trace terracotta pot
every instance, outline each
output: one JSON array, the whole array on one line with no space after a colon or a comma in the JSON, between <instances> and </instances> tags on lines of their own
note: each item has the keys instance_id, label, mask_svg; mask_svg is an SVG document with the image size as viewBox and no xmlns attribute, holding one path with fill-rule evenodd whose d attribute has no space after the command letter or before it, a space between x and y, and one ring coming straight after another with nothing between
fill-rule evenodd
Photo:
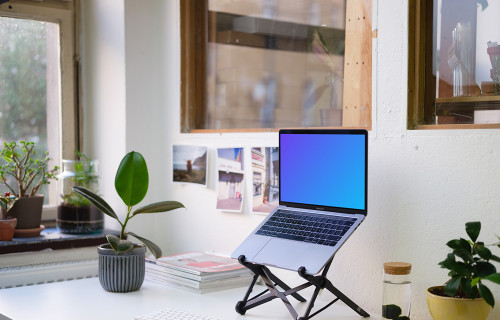
<instances>
[{"instance_id":1,"label":"terracotta pot","mask_svg":"<svg viewBox=\"0 0 500 320\"><path fill-rule=\"evenodd\" d=\"M42 211L44 199L44 195L36 195L33 197L22 197L17 200L9 211L8 213L8 217L17 218L17 229L31 229L40 228L41 222Z\"/></svg>"},{"instance_id":2,"label":"terracotta pot","mask_svg":"<svg viewBox=\"0 0 500 320\"><path fill-rule=\"evenodd\" d=\"M141 244L136 244L134 248L131 250L117 254L110 246L109 244L103 244L98 247L98 252L99 256L98 265L99 280L101 285L106 291L115 292L131 292L140 289L143 283L145 275L145 257L146 247Z\"/></svg>"},{"instance_id":3,"label":"terracotta pot","mask_svg":"<svg viewBox=\"0 0 500 320\"><path fill-rule=\"evenodd\" d=\"M16 218L13 218L5 220L0 220L0 241L11 241L13 237L15 228L17 223L17 219Z\"/></svg>"},{"instance_id":4,"label":"terracotta pot","mask_svg":"<svg viewBox=\"0 0 500 320\"><path fill-rule=\"evenodd\" d=\"M468 299L442 296L431 293L432 290L438 288L443 288L442 287L432 287L427 290L427 303L430 314L434 320L446 320L450 319L457 320L485 320L490 312L491 308L482 298Z\"/></svg>"}]
</instances>

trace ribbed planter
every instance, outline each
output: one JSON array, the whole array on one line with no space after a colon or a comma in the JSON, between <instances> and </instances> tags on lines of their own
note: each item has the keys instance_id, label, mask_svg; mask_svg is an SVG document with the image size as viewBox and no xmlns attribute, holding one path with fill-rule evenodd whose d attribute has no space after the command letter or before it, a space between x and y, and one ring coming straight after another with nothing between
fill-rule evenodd
<instances>
[{"instance_id":1,"label":"ribbed planter","mask_svg":"<svg viewBox=\"0 0 500 320\"><path fill-rule=\"evenodd\" d=\"M98 271L101 285L106 291L113 292L131 292L140 289L144 280L145 272L145 257L146 247L141 244L136 244L132 250L118 254L111 248L109 244L103 244L98 247L99 260Z\"/></svg>"}]
</instances>

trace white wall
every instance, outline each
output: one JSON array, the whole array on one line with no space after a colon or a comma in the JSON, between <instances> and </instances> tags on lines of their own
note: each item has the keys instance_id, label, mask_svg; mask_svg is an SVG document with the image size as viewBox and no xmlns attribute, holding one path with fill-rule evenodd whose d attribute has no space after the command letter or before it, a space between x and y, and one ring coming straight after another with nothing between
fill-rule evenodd
<instances>
[{"instance_id":1,"label":"white wall","mask_svg":"<svg viewBox=\"0 0 500 320\"><path fill-rule=\"evenodd\" d=\"M85 151L101 161L102 193L116 207L122 208L114 190L113 182L115 171L122 156L128 151L135 150L144 153L150 169L151 183L147 201L174 199L185 203L187 210L140 217L129 228L158 242L167 254L190 250L203 250L229 254L248 233L260 222L263 216L249 213L249 202L245 203L245 213L226 213L215 210L216 198L215 181L215 147L277 146L277 133L231 134L180 134L180 57L178 1L86 0L83 4L83 72ZM329 275L336 286L369 312L380 313L382 264L387 261L407 261L413 264L412 319L429 319L425 299L425 288L446 282L447 272L436 265L447 255L446 241L456 237L466 237L464 226L466 221L479 220L483 222L481 237L485 242L493 242L496 234L500 234L500 130L446 130L406 131L407 93L407 1L380 1L374 8L379 37L374 42L374 125L370 134L369 157L369 216L336 256ZM208 188L173 184L171 169L171 145L180 143L210 146ZM500 308L496 307L489 319L500 319ZM497 287L494 293L500 303L500 291ZM286 273L287 278L294 279L296 274ZM251 190L248 180L247 193Z\"/></svg>"}]
</instances>

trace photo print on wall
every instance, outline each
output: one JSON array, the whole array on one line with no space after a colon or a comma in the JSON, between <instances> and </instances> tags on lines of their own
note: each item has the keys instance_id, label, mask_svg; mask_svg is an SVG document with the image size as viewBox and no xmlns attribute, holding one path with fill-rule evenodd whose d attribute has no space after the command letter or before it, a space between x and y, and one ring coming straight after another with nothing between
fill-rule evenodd
<instances>
[{"instance_id":1,"label":"photo print on wall","mask_svg":"<svg viewBox=\"0 0 500 320\"><path fill-rule=\"evenodd\" d=\"M207 147L201 146L177 145L173 145L173 181L176 182L197 184L207 186Z\"/></svg>"},{"instance_id":2,"label":"photo print on wall","mask_svg":"<svg viewBox=\"0 0 500 320\"><path fill-rule=\"evenodd\" d=\"M253 185L252 212L265 213L271 213L279 203L279 147L255 147L251 149L253 181Z\"/></svg>"},{"instance_id":3,"label":"photo print on wall","mask_svg":"<svg viewBox=\"0 0 500 320\"><path fill-rule=\"evenodd\" d=\"M216 209L227 211L241 212L244 193L244 163L243 148L219 148L217 151L217 172L218 170L217 202Z\"/></svg>"}]
</instances>

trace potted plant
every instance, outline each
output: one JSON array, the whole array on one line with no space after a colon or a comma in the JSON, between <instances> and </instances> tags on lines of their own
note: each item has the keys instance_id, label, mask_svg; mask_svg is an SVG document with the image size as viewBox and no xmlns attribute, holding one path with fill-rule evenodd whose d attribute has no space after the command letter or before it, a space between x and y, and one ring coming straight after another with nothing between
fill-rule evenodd
<instances>
[{"instance_id":1,"label":"potted plant","mask_svg":"<svg viewBox=\"0 0 500 320\"><path fill-rule=\"evenodd\" d=\"M8 241L12 240L17 222L17 218L8 218L7 214L10 210L15 202L17 201L17 197L8 192L5 193L0 195L0 241Z\"/></svg>"},{"instance_id":2,"label":"potted plant","mask_svg":"<svg viewBox=\"0 0 500 320\"><path fill-rule=\"evenodd\" d=\"M86 198L101 211L118 222L121 226L120 236L108 234L106 237L109 242L98 247L99 259L99 279L102 286L105 290L113 292L128 292L138 290L143 283L145 271L145 252L147 247L156 258L162 255L161 249L154 243L126 229L129 220L138 215L146 213L164 212L185 207L178 201L161 201L132 210L134 206L141 202L147 193L149 182L149 176L146 162L140 153L132 151L122 159L115 176L115 189L127 208L126 216L123 223L110 205L97 194L81 186L74 186L73 190ZM126 236L133 236L144 244L136 244L126 239Z\"/></svg>"},{"instance_id":3,"label":"potted plant","mask_svg":"<svg viewBox=\"0 0 500 320\"><path fill-rule=\"evenodd\" d=\"M427 290L427 301L429 310L434 320L452 319L457 320L485 320L496 301L487 285L492 283L500 284L500 276L492 262L500 262L500 257L493 254L487 246L500 247L500 237L498 242L490 245L477 241L481 228L481 222L467 222L465 226L466 232L470 239L454 239L446 243L453 251L447 255L446 259L439 263L440 267L450 270L449 274L450 278L444 286L432 287Z\"/></svg>"},{"instance_id":4,"label":"potted plant","mask_svg":"<svg viewBox=\"0 0 500 320\"><path fill-rule=\"evenodd\" d=\"M44 196L37 193L42 186L50 183L50 179L57 179L56 175L58 170L57 166L48 170L48 163L50 159L47 151L42 159L36 158L35 142L20 141L19 144L15 142L4 143L4 147L0 152L1 157L4 159L5 163L0 166L0 176L1 182L7 187L10 192L18 198L11 210L9 211L8 216L17 218L17 229L26 229L41 230L40 225Z\"/></svg>"},{"instance_id":5,"label":"potted plant","mask_svg":"<svg viewBox=\"0 0 500 320\"><path fill-rule=\"evenodd\" d=\"M59 231L63 233L74 234L86 234L102 232L104 226L103 213L100 211L84 197L73 191L72 187L77 186L82 186L97 194L98 188L97 161L90 159L82 153L76 152L76 160L62 160L62 171L59 177L59 192L61 200L57 208L57 226Z\"/></svg>"}]
</instances>

